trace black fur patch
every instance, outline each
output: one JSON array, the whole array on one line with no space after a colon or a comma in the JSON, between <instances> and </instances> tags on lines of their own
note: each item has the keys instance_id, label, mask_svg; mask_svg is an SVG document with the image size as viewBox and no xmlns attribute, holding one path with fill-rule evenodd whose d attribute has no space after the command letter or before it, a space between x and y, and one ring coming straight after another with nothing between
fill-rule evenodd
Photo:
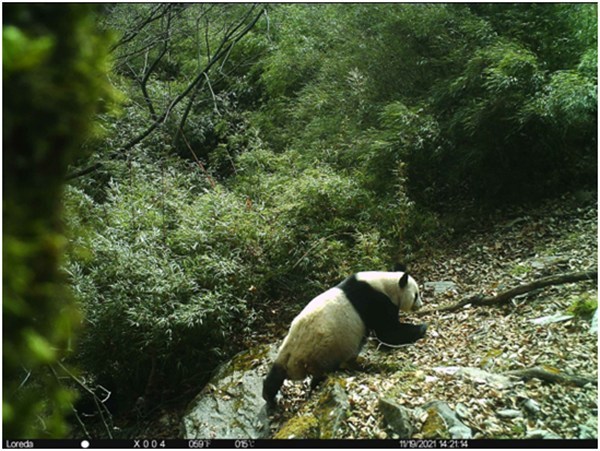
<instances>
[{"instance_id":1,"label":"black fur patch","mask_svg":"<svg viewBox=\"0 0 600 451\"><path fill-rule=\"evenodd\" d=\"M263 398L271 405L275 403L275 397L283 382L287 376L287 374L284 367L276 363L274 363L269 372L263 383Z\"/></svg>"},{"instance_id":2,"label":"black fur patch","mask_svg":"<svg viewBox=\"0 0 600 451\"><path fill-rule=\"evenodd\" d=\"M389 297L381 292L376 290L367 282L357 280L356 275L351 275L336 287L342 290L347 298L359 314L367 329L372 330L376 329L382 324L388 322L391 318L397 322L399 307L394 304Z\"/></svg>"},{"instance_id":3,"label":"black fur patch","mask_svg":"<svg viewBox=\"0 0 600 451\"><path fill-rule=\"evenodd\" d=\"M376 290L367 282L357 280L356 275L352 275L341 283L337 287L342 290L363 321L367 329L375 331L378 338L385 343L395 345L411 343L425 335L426 325L415 325L404 323L400 323L398 319L399 307L393 303L389 297L381 292Z\"/></svg>"},{"instance_id":4,"label":"black fur patch","mask_svg":"<svg viewBox=\"0 0 600 451\"><path fill-rule=\"evenodd\" d=\"M391 345L399 345L412 343L423 337L425 334L428 326L424 324L418 325L396 322L396 323L385 328L381 328L376 331L377 338L383 343Z\"/></svg>"}]
</instances>

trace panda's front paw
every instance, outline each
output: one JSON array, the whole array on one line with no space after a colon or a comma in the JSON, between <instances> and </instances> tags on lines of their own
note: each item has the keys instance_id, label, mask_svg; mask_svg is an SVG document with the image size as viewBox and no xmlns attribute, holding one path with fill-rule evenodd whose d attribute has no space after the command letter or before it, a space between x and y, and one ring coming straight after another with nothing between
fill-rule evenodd
<instances>
[{"instance_id":1,"label":"panda's front paw","mask_svg":"<svg viewBox=\"0 0 600 451\"><path fill-rule=\"evenodd\" d=\"M421 338L425 336L428 327L427 324L421 324L419 330L419 338Z\"/></svg>"}]
</instances>

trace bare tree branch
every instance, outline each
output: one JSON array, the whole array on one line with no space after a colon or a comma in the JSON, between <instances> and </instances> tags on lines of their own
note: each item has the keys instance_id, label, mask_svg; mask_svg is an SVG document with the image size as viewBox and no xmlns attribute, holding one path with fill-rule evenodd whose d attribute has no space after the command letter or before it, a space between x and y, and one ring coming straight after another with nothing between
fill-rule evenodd
<instances>
[{"instance_id":1,"label":"bare tree branch","mask_svg":"<svg viewBox=\"0 0 600 451\"><path fill-rule=\"evenodd\" d=\"M87 167L68 174L66 177L67 181L78 178L91 173L99 169L103 166L103 162L97 162Z\"/></svg>"},{"instance_id":2,"label":"bare tree branch","mask_svg":"<svg viewBox=\"0 0 600 451\"><path fill-rule=\"evenodd\" d=\"M201 170L207 178L213 189L216 187L216 183L212 177L208 172L205 167L199 159L189 143L182 130L180 130L180 134L183 138L186 145L190 151L194 158L196 163Z\"/></svg>"},{"instance_id":3,"label":"bare tree branch","mask_svg":"<svg viewBox=\"0 0 600 451\"><path fill-rule=\"evenodd\" d=\"M160 19L170 11L172 4L166 3L158 3L150 12L148 16L144 18L129 31L116 43L111 47L111 52L134 39L146 26Z\"/></svg>"},{"instance_id":4,"label":"bare tree branch","mask_svg":"<svg viewBox=\"0 0 600 451\"><path fill-rule=\"evenodd\" d=\"M415 312L418 316L434 312L456 311L469 304L476 306L480 306L495 305L505 303L516 296L538 289L554 285L577 282L585 280L597 280L597 270L588 270L590 271L576 272L556 275L543 278L516 287L500 293L495 296L486 297L480 294L468 297L450 306L434 309Z\"/></svg>"},{"instance_id":5,"label":"bare tree branch","mask_svg":"<svg viewBox=\"0 0 600 451\"><path fill-rule=\"evenodd\" d=\"M261 9L247 24L246 22L251 16L252 12L256 9L257 5L252 5L252 7L243 15L241 19L234 24L230 26L212 56L203 69L199 71L193 79L182 92L173 99L165 110L160 115L156 114L150 126L143 132L122 146L116 151L108 155L109 159L117 157L141 142L158 128L165 123L173 109L195 89L196 89L202 80L206 80L208 73L214 65L223 59L228 57L230 51L234 45L238 42L253 28L264 13L264 9ZM71 180L93 172L103 166L102 162L98 162L88 167L67 175L67 180ZM180 124L182 128L185 123Z\"/></svg>"},{"instance_id":6,"label":"bare tree branch","mask_svg":"<svg viewBox=\"0 0 600 451\"><path fill-rule=\"evenodd\" d=\"M509 371L504 373L505 375L510 376L517 377L524 380L528 380L534 378L550 382L563 383L582 387L592 383L595 387L598 379L587 376L570 375L560 372L550 371L541 367L533 367L524 369Z\"/></svg>"},{"instance_id":7,"label":"bare tree branch","mask_svg":"<svg viewBox=\"0 0 600 451\"><path fill-rule=\"evenodd\" d=\"M216 63L228 54L229 50L234 44L238 42L251 30L261 17L264 11L262 9L245 28L234 37L234 33L241 27L238 26L230 33L224 36L218 48L213 57L204 68L183 91L174 99L166 110L159 118L143 135L140 139L136 138L134 144L128 144L123 147L125 151L142 140L167 118L173 108L191 92L192 90L205 76L212 67Z\"/></svg>"},{"instance_id":8,"label":"bare tree branch","mask_svg":"<svg viewBox=\"0 0 600 451\"><path fill-rule=\"evenodd\" d=\"M166 54L168 50L170 41L171 21L172 18L171 9L169 9L166 15L167 19L165 29L166 39L162 42L165 42L159 54L148 68L145 68L145 72L139 81L143 96L151 114L151 117L155 122L158 118L153 102L148 93L147 84L152 74L157 67L159 63Z\"/></svg>"}]
</instances>

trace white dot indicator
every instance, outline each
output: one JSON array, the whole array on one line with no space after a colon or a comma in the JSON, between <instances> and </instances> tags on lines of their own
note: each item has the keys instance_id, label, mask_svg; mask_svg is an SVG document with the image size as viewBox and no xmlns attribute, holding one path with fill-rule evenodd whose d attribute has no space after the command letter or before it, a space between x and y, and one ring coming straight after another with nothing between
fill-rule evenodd
<instances>
[{"instance_id":1,"label":"white dot indicator","mask_svg":"<svg viewBox=\"0 0 600 451\"><path fill-rule=\"evenodd\" d=\"M89 441L85 440L84 439L81 443L81 447L84 448L88 448L90 445Z\"/></svg>"}]
</instances>

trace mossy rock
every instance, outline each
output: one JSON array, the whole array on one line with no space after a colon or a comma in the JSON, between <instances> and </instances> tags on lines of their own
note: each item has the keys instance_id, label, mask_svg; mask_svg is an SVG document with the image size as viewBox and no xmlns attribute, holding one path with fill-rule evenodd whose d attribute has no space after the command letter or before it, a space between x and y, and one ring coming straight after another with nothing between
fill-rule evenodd
<instances>
[{"instance_id":1,"label":"mossy rock","mask_svg":"<svg viewBox=\"0 0 600 451\"><path fill-rule=\"evenodd\" d=\"M321 396L315 411L315 415L318 419L320 427L320 439L330 439L339 438L338 433L342 424L346 418L350 405L345 389L345 381L336 379L333 379L328 381L324 388L324 392Z\"/></svg>"},{"instance_id":2,"label":"mossy rock","mask_svg":"<svg viewBox=\"0 0 600 451\"><path fill-rule=\"evenodd\" d=\"M277 349L276 345L262 345L237 355L229 362L220 367L207 385L190 404L182 421L182 434L185 439L201 438L218 439L246 437L251 438L265 438L269 432L269 420L262 394L263 380L276 354Z\"/></svg>"},{"instance_id":3,"label":"mossy rock","mask_svg":"<svg viewBox=\"0 0 600 451\"><path fill-rule=\"evenodd\" d=\"M274 346L262 345L251 349L241 352L236 355L229 361L218 368L217 369L212 379L221 379L230 376L236 372L246 372L255 368L264 363L268 356L269 352L272 352Z\"/></svg>"},{"instance_id":4,"label":"mossy rock","mask_svg":"<svg viewBox=\"0 0 600 451\"><path fill-rule=\"evenodd\" d=\"M383 397L379 399L378 407L384 418L386 424L389 429L403 438L408 438L412 437L414 430L414 426L413 415L411 410L399 404L394 400Z\"/></svg>"},{"instance_id":5,"label":"mossy rock","mask_svg":"<svg viewBox=\"0 0 600 451\"><path fill-rule=\"evenodd\" d=\"M347 382L343 379L330 376L320 389L317 397L307 404L300 413L287 421L273 437L277 439L285 439L289 438L300 439L337 439L342 438L342 427L350 409L350 405L345 388Z\"/></svg>"},{"instance_id":6,"label":"mossy rock","mask_svg":"<svg viewBox=\"0 0 600 451\"><path fill-rule=\"evenodd\" d=\"M300 416L292 418L284 424L284 426L274 435L273 439L318 439L320 434L319 421L312 415L308 415L306 416Z\"/></svg>"}]
</instances>

